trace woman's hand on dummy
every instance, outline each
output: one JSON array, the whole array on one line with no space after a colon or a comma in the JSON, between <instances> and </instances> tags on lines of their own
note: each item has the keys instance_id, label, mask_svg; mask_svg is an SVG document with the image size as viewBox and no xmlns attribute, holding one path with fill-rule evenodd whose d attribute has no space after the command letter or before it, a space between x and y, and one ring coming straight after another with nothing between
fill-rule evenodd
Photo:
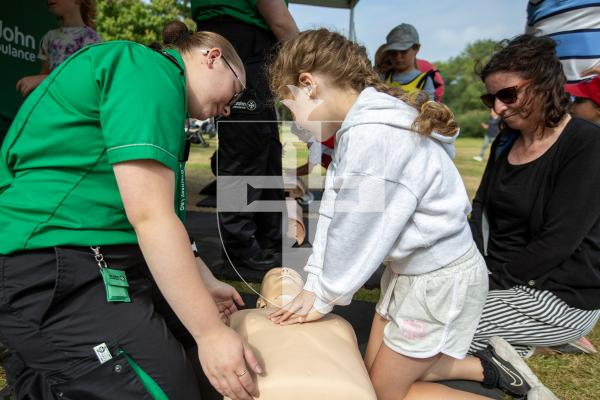
<instances>
[{"instance_id":1,"label":"woman's hand on dummy","mask_svg":"<svg viewBox=\"0 0 600 400\"><path fill-rule=\"evenodd\" d=\"M268 318L275 323L283 325L289 325L299 323L315 321L321 319L324 315L313 308L316 297L314 293L306 290L304 290L298 295L292 301L273 313L269 314Z\"/></svg>"},{"instance_id":2,"label":"woman's hand on dummy","mask_svg":"<svg viewBox=\"0 0 600 400\"><path fill-rule=\"evenodd\" d=\"M38 86L45 79L47 75L40 74L40 75L27 76L19 80L16 85L16 89L22 93L23 97L25 97Z\"/></svg>"},{"instance_id":3,"label":"woman's hand on dummy","mask_svg":"<svg viewBox=\"0 0 600 400\"><path fill-rule=\"evenodd\" d=\"M197 340L199 358L203 369L210 382L217 391L233 400L250 400L260 395L252 373L262 374L263 370L248 344L236 332L224 325L220 324L208 332L204 332Z\"/></svg>"},{"instance_id":4,"label":"woman's hand on dummy","mask_svg":"<svg viewBox=\"0 0 600 400\"><path fill-rule=\"evenodd\" d=\"M242 306L246 305L237 290L230 285L215 279L207 284L207 288L217 306L222 321L227 324L231 315L238 310L237 305Z\"/></svg>"}]
</instances>

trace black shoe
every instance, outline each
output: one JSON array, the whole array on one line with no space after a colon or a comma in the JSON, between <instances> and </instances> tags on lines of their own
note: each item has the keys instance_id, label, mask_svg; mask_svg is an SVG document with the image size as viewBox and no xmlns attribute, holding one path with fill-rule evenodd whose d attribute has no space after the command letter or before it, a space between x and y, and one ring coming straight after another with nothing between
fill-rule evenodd
<instances>
[{"instance_id":1,"label":"black shoe","mask_svg":"<svg viewBox=\"0 0 600 400\"><path fill-rule=\"evenodd\" d=\"M258 271L267 271L273 268L281 267L281 263L271 254L271 255L264 253L261 255L244 258L232 258L231 262L234 267L242 267Z\"/></svg>"},{"instance_id":2,"label":"black shoe","mask_svg":"<svg viewBox=\"0 0 600 400\"><path fill-rule=\"evenodd\" d=\"M269 249L265 250L265 255L269 257L273 257L278 265L275 267L282 267L282 252L278 249Z\"/></svg>"},{"instance_id":3,"label":"black shoe","mask_svg":"<svg viewBox=\"0 0 600 400\"><path fill-rule=\"evenodd\" d=\"M481 385L486 388L498 388L511 396L517 398L524 398L531 388L519 371L510 363L497 355L491 345L486 348L474 354L481 362L483 369L484 379Z\"/></svg>"}]
</instances>

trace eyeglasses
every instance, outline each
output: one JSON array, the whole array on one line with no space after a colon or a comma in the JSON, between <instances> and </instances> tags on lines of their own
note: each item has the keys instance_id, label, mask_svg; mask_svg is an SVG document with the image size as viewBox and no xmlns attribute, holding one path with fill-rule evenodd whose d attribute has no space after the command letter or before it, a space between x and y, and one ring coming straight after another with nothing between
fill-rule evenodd
<instances>
[{"instance_id":1,"label":"eyeglasses","mask_svg":"<svg viewBox=\"0 0 600 400\"><path fill-rule=\"evenodd\" d=\"M500 100L503 104L512 104L517 101L519 92L521 88L525 86L529 82L525 82L518 85L501 89L494 94L487 93L481 96L480 97L483 103L489 108L494 108L496 98Z\"/></svg>"},{"instance_id":2,"label":"eyeglasses","mask_svg":"<svg viewBox=\"0 0 600 400\"><path fill-rule=\"evenodd\" d=\"M240 100L240 99L243 95L246 89L246 87L232 67L223 55L221 57L225 63L229 68L235 77L239 82L242 88L240 91L235 91L231 99L229 100L228 105L231 109L235 103Z\"/></svg>"}]
</instances>

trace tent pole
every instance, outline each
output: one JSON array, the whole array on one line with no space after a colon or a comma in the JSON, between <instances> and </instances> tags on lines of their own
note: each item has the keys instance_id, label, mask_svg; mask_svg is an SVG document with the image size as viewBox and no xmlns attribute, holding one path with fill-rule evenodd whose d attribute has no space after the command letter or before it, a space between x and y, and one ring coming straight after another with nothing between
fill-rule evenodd
<instances>
[{"instance_id":1,"label":"tent pole","mask_svg":"<svg viewBox=\"0 0 600 400\"><path fill-rule=\"evenodd\" d=\"M356 42L356 35L354 21L354 7L353 5L350 9L349 29L349 39L353 41L354 42Z\"/></svg>"}]
</instances>

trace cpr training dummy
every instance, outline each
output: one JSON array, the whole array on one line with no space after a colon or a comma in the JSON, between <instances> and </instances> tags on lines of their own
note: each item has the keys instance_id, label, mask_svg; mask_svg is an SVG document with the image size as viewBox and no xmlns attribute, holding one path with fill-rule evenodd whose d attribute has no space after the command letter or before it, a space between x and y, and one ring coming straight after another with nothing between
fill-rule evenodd
<instances>
[{"instance_id":1,"label":"cpr training dummy","mask_svg":"<svg viewBox=\"0 0 600 400\"><path fill-rule=\"evenodd\" d=\"M293 299L302 291L303 281L297 272L288 268L276 268L270 270L264 277L261 287L261 297L257 303L257 308L236 312L231 317L231 328L247 340L264 368L265 374L256 377L261 400L288 400L322 398L326 395L327 400L347 399L364 400L377 399L358 349L356 337L350 323L335 314L329 314L318 321L308 324L298 324L286 326L274 324L266 316Z\"/></svg>"}]
</instances>

